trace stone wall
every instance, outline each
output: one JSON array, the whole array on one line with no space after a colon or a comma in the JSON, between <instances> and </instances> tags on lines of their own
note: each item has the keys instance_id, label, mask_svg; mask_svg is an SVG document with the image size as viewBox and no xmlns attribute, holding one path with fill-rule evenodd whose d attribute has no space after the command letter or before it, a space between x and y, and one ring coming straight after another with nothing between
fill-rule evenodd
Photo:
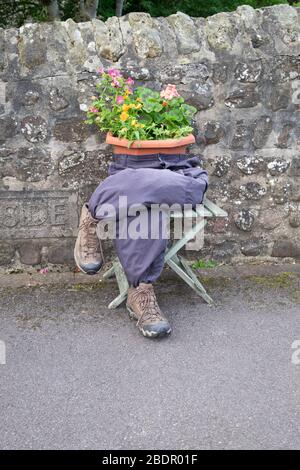
<instances>
[{"instance_id":1,"label":"stone wall","mask_svg":"<svg viewBox=\"0 0 300 470\"><path fill-rule=\"evenodd\" d=\"M253 256L276 258L287 257L300 258L300 104L299 9L282 5L258 10L244 6L231 13L221 13L208 18L191 18L181 12L165 18L153 18L143 13L132 13L119 19L112 17L104 23L99 20L77 24L71 20L49 24L27 24L19 29L0 30L0 263L2 268L64 264L73 265L72 251L80 206L99 182L105 177L111 150L103 143L105 137L83 123L87 106L93 93L97 67L114 65L143 84L160 89L162 84L175 83L181 94L199 110L195 122L196 143L189 151L202 154L204 163L211 176L208 196L229 211L228 220L216 220L208 225L205 255L226 261L231 259L247 261Z\"/></svg>"}]
</instances>

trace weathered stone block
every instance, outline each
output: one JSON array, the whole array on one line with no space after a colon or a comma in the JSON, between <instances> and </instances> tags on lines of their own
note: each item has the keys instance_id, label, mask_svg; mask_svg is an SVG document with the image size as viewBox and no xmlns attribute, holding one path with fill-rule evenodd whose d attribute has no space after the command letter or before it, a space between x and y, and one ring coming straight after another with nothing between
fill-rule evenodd
<instances>
[{"instance_id":1,"label":"weathered stone block","mask_svg":"<svg viewBox=\"0 0 300 470\"><path fill-rule=\"evenodd\" d=\"M45 141L48 136L48 129L47 122L40 116L26 116L21 122L20 129L26 140L32 143L36 143Z\"/></svg>"},{"instance_id":2,"label":"weathered stone block","mask_svg":"<svg viewBox=\"0 0 300 470\"><path fill-rule=\"evenodd\" d=\"M275 203L281 205L286 203L289 199L289 195L291 190L291 186L290 183L286 182L282 182L278 183L275 183L271 188L271 194L273 199Z\"/></svg>"},{"instance_id":3,"label":"weathered stone block","mask_svg":"<svg viewBox=\"0 0 300 470\"><path fill-rule=\"evenodd\" d=\"M250 211L252 210L246 209L242 209L235 217L235 224L237 228L243 231L247 231L247 232L252 230L255 218L253 212Z\"/></svg>"},{"instance_id":4,"label":"weathered stone block","mask_svg":"<svg viewBox=\"0 0 300 470\"><path fill-rule=\"evenodd\" d=\"M68 119L57 121L53 129L53 134L56 139L60 141L67 142L81 142L87 139L88 136L91 135L91 129L85 124L83 119L76 117Z\"/></svg>"},{"instance_id":5,"label":"weathered stone block","mask_svg":"<svg viewBox=\"0 0 300 470\"><path fill-rule=\"evenodd\" d=\"M227 174L230 167L230 162L231 158L228 156L219 156L216 161L214 170L213 174L219 177L221 177Z\"/></svg>"},{"instance_id":6,"label":"weathered stone block","mask_svg":"<svg viewBox=\"0 0 300 470\"><path fill-rule=\"evenodd\" d=\"M41 245L32 240L31 241L27 241L23 242L19 248L20 261L24 264L33 266L39 264L41 261Z\"/></svg>"},{"instance_id":7,"label":"weathered stone block","mask_svg":"<svg viewBox=\"0 0 300 470\"><path fill-rule=\"evenodd\" d=\"M49 93L49 105L52 110L56 111L60 111L68 107L69 103L67 99L61 94L57 88L52 88Z\"/></svg>"},{"instance_id":8,"label":"weathered stone block","mask_svg":"<svg viewBox=\"0 0 300 470\"><path fill-rule=\"evenodd\" d=\"M275 241L272 252L272 256L275 257L285 258L284 257L300 258L300 245L298 241L295 241L285 239L281 240Z\"/></svg>"},{"instance_id":9,"label":"weathered stone block","mask_svg":"<svg viewBox=\"0 0 300 470\"><path fill-rule=\"evenodd\" d=\"M241 247L241 252L246 256L257 256L261 255L265 252L266 248L266 244L264 240L255 238L251 239L249 239L242 242Z\"/></svg>"},{"instance_id":10,"label":"weathered stone block","mask_svg":"<svg viewBox=\"0 0 300 470\"><path fill-rule=\"evenodd\" d=\"M49 150L38 147L21 147L17 149L2 147L4 148L0 148L0 174L3 177L10 176L16 178L21 181L26 181L35 182L43 180L52 172L53 166Z\"/></svg>"},{"instance_id":11,"label":"weathered stone block","mask_svg":"<svg viewBox=\"0 0 300 470\"><path fill-rule=\"evenodd\" d=\"M297 13L297 10L289 5L283 5L275 5L271 8L263 10L263 26L274 34L276 39L280 39L283 43L289 46L296 45L299 38L299 21Z\"/></svg>"},{"instance_id":12,"label":"weathered stone block","mask_svg":"<svg viewBox=\"0 0 300 470\"><path fill-rule=\"evenodd\" d=\"M293 211L292 211L289 216L289 223L291 227L296 228L300 227L300 211L295 211L297 210Z\"/></svg>"},{"instance_id":13,"label":"weathered stone block","mask_svg":"<svg viewBox=\"0 0 300 470\"><path fill-rule=\"evenodd\" d=\"M250 175L258 173L264 170L265 166L265 162L263 158L259 156L255 155L242 155L244 156L240 156L237 160L237 165L241 172L247 175Z\"/></svg>"},{"instance_id":14,"label":"weathered stone block","mask_svg":"<svg viewBox=\"0 0 300 470\"><path fill-rule=\"evenodd\" d=\"M276 158L276 159L270 161L267 165L268 170L271 175L274 176L282 174L286 172L290 165L290 162L289 162L284 159L280 158Z\"/></svg>"},{"instance_id":15,"label":"weathered stone block","mask_svg":"<svg viewBox=\"0 0 300 470\"><path fill-rule=\"evenodd\" d=\"M270 134L272 130L272 119L268 116L262 116L257 120L255 121L252 141L255 148L261 148L265 145Z\"/></svg>"},{"instance_id":16,"label":"weathered stone block","mask_svg":"<svg viewBox=\"0 0 300 470\"><path fill-rule=\"evenodd\" d=\"M40 96L38 92L36 91L30 90L26 92L23 98L23 102L25 106L32 106L38 102Z\"/></svg>"},{"instance_id":17,"label":"weathered stone block","mask_svg":"<svg viewBox=\"0 0 300 470\"><path fill-rule=\"evenodd\" d=\"M40 65L45 64L47 57L47 40L43 32L43 25L39 23L34 24L28 23L20 28L20 37L18 43L19 54L20 60L20 64L30 69L33 69Z\"/></svg>"},{"instance_id":18,"label":"weathered stone block","mask_svg":"<svg viewBox=\"0 0 300 470\"><path fill-rule=\"evenodd\" d=\"M39 115L43 106L42 100L43 94L43 89L39 82L34 80L18 80L16 81L11 81L7 83L6 92L7 101L9 102L12 109L17 113L23 117L24 110L26 113L32 113L31 109L37 110L37 106ZM26 112L24 109L25 106Z\"/></svg>"},{"instance_id":19,"label":"weathered stone block","mask_svg":"<svg viewBox=\"0 0 300 470\"><path fill-rule=\"evenodd\" d=\"M300 185L292 184L290 190L290 195L289 197L292 202L300 202Z\"/></svg>"},{"instance_id":20,"label":"weathered stone block","mask_svg":"<svg viewBox=\"0 0 300 470\"><path fill-rule=\"evenodd\" d=\"M196 27L192 18L185 14L181 12L177 12L176 14L170 15L167 19L174 29L175 34L177 39L178 50L180 54L188 54L199 51L201 46L198 33Z\"/></svg>"},{"instance_id":21,"label":"weathered stone block","mask_svg":"<svg viewBox=\"0 0 300 470\"><path fill-rule=\"evenodd\" d=\"M242 82L251 83L255 83L259 81L262 73L262 64L261 60L257 60L253 61L250 61L246 63L239 63L236 67L234 75L236 79Z\"/></svg>"},{"instance_id":22,"label":"weathered stone block","mask_svg":"<svg viewBox=\"0 0 300 470\"><path fill-rule=\"evenodd\" d=\"M125 51L124 43L120 29L118 18L114 17L110 17L105 23L97 19L92 21L94 32L95 39L96 51L100 53L100 56L104 58L113 62L117 61Z\"/></svg>"},{"instance_id":23,"label":"weathered stone block","mask_svg":"<svg viewBox=\"0 0 300 470\"><path fill-rule=\"evenodd\" d=\"M248 149L251 143L252 133L252 127L251 123L247 122L244 120L238 120L233 126L233 131L231 140L230 144L231 148L236 149Z\"/></svg>"},{"instance_id":24,"label":"weathered stone block","mask_svg":"<svg viewBox=\"0 0 300 470\"><path fill-rule=\"evenodd\" d=\"M277 85L271 87L271 92L268 99L266 105L274 111L277 111L281 109L286 109L289 105L291 98L291 88L290 83L287 83L283 84L275 84Z\"/></svg>"},{"instance_id":25,"label":"weathered stone block","mask_svg":"<svg viewBox=\"0 0 300 470\"><path fill-rule=\"evenodd\" d=\"M67 239L59 241L54 245L48 248L48 262L55 264L75 264L74 259L74 253L73 255L75 241L74 238L67 238Z\"/></svg>"},{"instance_id":26,"label":"weathered stone block","mask_svg":"<svg viewBox=\"0 0 300 470\"><path fill-rule=\"evenodd\" d=\"M241 196L249 200L260 200L266 193L266 189L256 182L249 182L244 185L240 185L240 192Z\"/></svg>"},{"instance_id":27,"label":"weathered stone block","mask_svg":"<svg viewBox=\"0 0 300 470\"><path fill-rule=\"evenodd\" d=\"M220 51L229 50L232 48L233 42L237 32L232 22L228 13L219 13L207 18L206 22L206 26L205 30L208 43L213 50Z\"/></svg>"},{"instance_id":28,"label":"weathered stone block","mask_svg":"<svg viewBox=\"0 0 300 470\"><path fill-rule=\"evenodd\" d=\"M234 256L239 254L239 248L237 243L233 241L226 241L221 243L214 246L212 254L212 258L216 260L228 261Z\"/></svg>"},{"instance_id":29,"label":"weathered stone block","mask_svg":"<svg viewBox=\"0 0 300 470\"><path fill-rule=\"evenodd\" d=\"M108 166L111 159L110 156L98 151L85 151L85 152L71 148L72 149L66 149L58 161L58 169L59 175L64 179L66 187L70 183L73 188L91 183L98 184L108 175Z\"/></svg>"},{"instance_id":30,"label":"weathered stone block","mask_svg":"<svg viewBox=\"0 0 300 470\"><path fill-rule=\"evenodd\" d=\"M179 85L177 88L179 92L185 99L188 103L194 106L199 110L207 109L213 106L214 102L213 91L211 84L208 82L202 84L197 81L192 81L187 85Z\"/></svg>"},{"instance_id":31,"label":"weathered stone block","mask_svg":"<svg viewBox=\"0 0 300 470\"><path fill-rule=\"evenodd\" d=\"M7 266L11 264L14 260L15 251L14 247L10 244L4 241L0 241L0 266Z\"/></svg>"},{"instance_id":32,"label":"weathered stone block","mask_svg":"<svg viewBox=\"0 0 300 470\"><path fill-rule=\"evenodd\" d=\"M213 74L212 78L215 84L216 83L217 84L221 83L225 83L228 77L228 65L226 64L215 63L213 66Z\"/></svg>"},{"instance_id":33,"label":"weathered stone block","mask_svg":"<svg viewBox=\"0 0 300 470\"><path fill-rule=\"evenodd\" d=\"M209 188L210 194L212 194L214 198L217 202L221 204L229 200L235 199L237 196L237 192L234 187L228 179L224 180L223 179L221 180L211 180Z\"/></svg>"},{"instance_id":34,"label":"weathered stone block","mask_svg":"<svg viewBox=\"0 0 300 470\"><path fill-rule=\"evenodd\" d=\"M158 31L155 26L154 20L146 13L130 13L128 16L130 26L132 27L132 38L136 53L139 57L143 58L152 58L159 57L163 51L163 47L159 32Z\"/></svg>"},{"instance_id":35,"label":"weathered stone block","mask_svg":"<svg viewBox=\"0 0 300 470\"><path fill-rule=\"evenodd\" d=\"M292 131L294 127L293 123L289 122L284 124L278 136L278 137L276 145L279 148L288 148L291 138Z\"/></svg>"},{"instance_id":36,"label":"weathered stone block","mask_svg":"<svg viewBox=\"0 0 300 470\"><path fill-rule=\"evenodd\" d=\"M17 122L14 116L6 116L0 118L0 143L4 143L8 139L12 138L13 137L17 134Z\"/></svg>"},{"instance_id":37,"label":"weathered stone block","mask_svg":"<svg viewBox=\"0 0 300 470\"><path fill-rule=\"evenodd\" d=\"M245 84L244 86L236 87L231 91L225 100L225 105L230 108L248 108L253 107L257 105L260 99L259 95L254 84Z\"/></svg>"},{"instance_id":38,"label":"weathered stone block","mask_svg":"<svg viewBox=\"0 0 300 470\"><path fill-rule=\"evenodd\" d=\"M214 144L220 141L224 135L224 130L220 122L216 121L208 121L204 124L204 128L203 132L206 145Z\"/></svg>"},{"instance_id":39,"label":"weathered stone block","mask_svg":"<svg viewBox=\"0 0 300 470\"><path fill-rule=\"evenodd\" d=\"M300 154L293 157L289 173L290 173L291 176L298 177L300 176Z\"/></svg>"},{"instance_id":40,"label":"weathered stone block","mask_svg":"<svg viewBox=\"0 0 300 470\"><path fill-rule=\"evenodd\" d=\"M221 233L225 233L228 227L229 223L228 218L216 218L216 219L208 221L208 225L211 230L214 234Z\"/></svg>"},{"instance_id":41,"label":"weathered stone block","mask_svg":"<svg viewBox=\"0 0 300 470\"><path fill-rule=\"evenodd\" d=\"M260 224L260 225L263 230L272 230L279 226L281 223L283 219L283 214L280 212L276 210L270 209L265 209L261 212L259 220Z\"/></svg>"},{"instance_id":42,"label":"weathered stone block","mask_svg":"<svg viewBox=\"0 0 300 470\"><path fill-rule=\"evenodd\" d=\"M300 79L300 60L299 56L285 55L274 55L273 64L271 73L274 80L280 82L285 82L296 79Z\"/></svg>"}]
</instances>

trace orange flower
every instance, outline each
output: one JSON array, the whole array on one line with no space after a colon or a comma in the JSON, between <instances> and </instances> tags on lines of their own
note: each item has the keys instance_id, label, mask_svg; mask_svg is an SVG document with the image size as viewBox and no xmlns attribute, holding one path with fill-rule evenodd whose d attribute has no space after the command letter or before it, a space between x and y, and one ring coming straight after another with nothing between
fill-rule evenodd
<instances>
[{"instance_id":1,"label":"orange flower","mask_svg":"<svg viewBox=\"0 0 300 470\"><path fill-rule=\"evenodd\" d=\"M165 101L163 101L162 104L164 107L168 106L168 103Z\"/></svg>"},{"instance_id":2,"label":"orange flower","mask_svg":"<svg viewBox=\"0 0 300 470\"><path fill-rule=\"evenodd\" d=\"M129 116L127 112L123 111L120 116L121 121L125 121L127 120Z\"/></svg>"},{"instance_id":3,"label":"orange flower","mask_svg":"<svg viewBox=\"0 0 300 470\"><path fill-rule=\"evenodd\" d=\"M122 110L126 112L127 111L130 109L130 105L125 104L122 106Z\"/></svg>"}]
</instances>

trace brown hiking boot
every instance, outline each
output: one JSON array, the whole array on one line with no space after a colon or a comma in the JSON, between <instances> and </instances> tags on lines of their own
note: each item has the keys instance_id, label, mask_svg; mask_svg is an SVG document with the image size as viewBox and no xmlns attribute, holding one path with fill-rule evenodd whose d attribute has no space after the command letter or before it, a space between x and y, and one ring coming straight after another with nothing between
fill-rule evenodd
<instances>
[{"instance_id":1,"label":"brown hiking boot","mask_svg":"<svg viewBox=\"0 0 300 470\"><path fill-rule=\"evenodd\" d=\"M98 220L93 218L90 213L86 204L82 208L79 225L79 230L74 250L74 257L77 265L80 270L87 274L96 274L101 268L104 261L101 242L98 238L96 231Z\"/></svg>"},{"instance_id":2,"label":"brown hiking boot","mask_svg":"<svg viewBox=\"0 0 300 470\"><path fill-rule=\"evenodd\" d=\"M169 334L171 331L171 327L167 319L163 315L158 305L152 284L141 283L137 288L132 287L128 289L128 294L126 307L129 312L130 317L138 320L137 326L144 336L152 338Z\"/></svg>"}]
</instances>

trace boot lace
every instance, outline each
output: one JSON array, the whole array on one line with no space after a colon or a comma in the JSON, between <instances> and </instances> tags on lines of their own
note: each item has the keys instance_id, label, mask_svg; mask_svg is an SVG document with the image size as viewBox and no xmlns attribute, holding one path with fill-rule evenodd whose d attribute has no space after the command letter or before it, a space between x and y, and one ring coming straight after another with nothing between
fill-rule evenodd
<instances>
[{"instance_id":1,"label":"boot lace","mask_svg":"<svg viewBox=\"0 0 300 470\"><path fill-rule=\"evenodd\" d=\"M158 305L154 291L150 288L146 286L139 286L133 294L133 299L137 301L142 311L142 314L138 322L145 321L161 320L162 318L159 306Z\"/></svg>"},{"instance_id":2,"label":"boot lace","mask_svg":"<svg viewBox=\"0 0 300 470\"><path fill-rule=\"evenodd\" d=\"M86 218L79 227L79 230L84 230L86 237L86 242L85 246L87 254L93 254L96 252L100 252L103 259L103 257L102 246L100 241L97 236L96 231L96 223L93 219L89 218Z\"/></svg>"}]
</instances>

